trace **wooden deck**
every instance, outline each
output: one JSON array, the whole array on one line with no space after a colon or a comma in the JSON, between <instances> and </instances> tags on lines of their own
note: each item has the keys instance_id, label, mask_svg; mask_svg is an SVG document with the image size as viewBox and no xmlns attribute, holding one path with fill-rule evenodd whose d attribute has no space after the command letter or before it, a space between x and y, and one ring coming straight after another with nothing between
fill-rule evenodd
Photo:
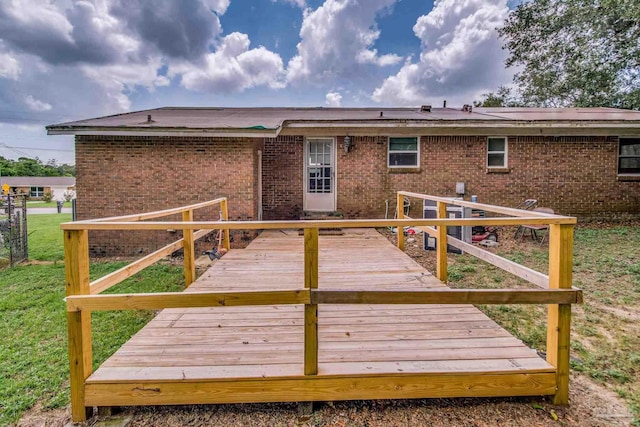
<instances>
[{"instance_id":1,"label":"wooden deck","mask_svg":"<svg viewBox=\"0 0 640 427\"><path fill-rule=\"evenodd\" d=\"M318 375L304 376L304 305L222 307L165 309L121 348L85 381L86 406L98 406L366 399L479 396L553 395L556 391L556 369L472 305L322 305L318 305ZM446 286L372 229L349 229L343 236L319 236L319 288L335 290L421 290ZM303 238L293 231L270 230L264 232L245 249L231 250L185 291L281 290L300 289L304 286Z\"/></svg>"}]
</instances>

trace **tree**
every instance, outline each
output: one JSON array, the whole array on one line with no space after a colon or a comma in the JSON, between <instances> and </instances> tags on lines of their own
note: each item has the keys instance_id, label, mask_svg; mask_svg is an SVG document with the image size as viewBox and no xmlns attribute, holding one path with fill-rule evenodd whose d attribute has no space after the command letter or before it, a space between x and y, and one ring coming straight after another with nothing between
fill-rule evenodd
<instances>
[{"instance_id":1,"label":"tree","mask_svg":"<svg viewBox=\"0 0 640 427\"><path fill-rule=\"evenodd\" d=\"M482 94L483 100L481 101L474 101L474 107L513 107L524 106L523 102L512 94L512 88L504 86L499 86L497 91Z\"/></svg>"},{"instance_id":2,"label":"tree","mask_svg":"<svg viewBox=\"0 0 640 427\"><path fill-rule=\"evenodd\" d=\"M584 107L603 106L640 109L640 2L636 0L535 0L523 3L511 12L504 25L499 31L510 54L505 65L519 69L514 78L524 103L529 105L565 107L569 106Z\"/></svg>"}]
</instances>

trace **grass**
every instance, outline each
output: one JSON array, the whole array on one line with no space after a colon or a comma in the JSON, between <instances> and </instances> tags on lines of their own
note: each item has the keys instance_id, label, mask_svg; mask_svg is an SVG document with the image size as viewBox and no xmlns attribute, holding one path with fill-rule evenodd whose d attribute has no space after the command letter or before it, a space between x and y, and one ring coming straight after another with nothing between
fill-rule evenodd
<instances>
[{"instance_id":1,"label":"grass","mask_svg":"<svg viewBox=\"0 0 640 427\"><path fill-rule=\"evenodd\" d=\"M607 386L627 401L635 417L634 425L640 426L640 256L640 226L618 226L611 228L593 228L581 227L576 229L574 245L574 285L584 290L584 304L574 306L572 322L572 368ZM528 345L541 351L546 351L546 307L525 305L492 305L481 307L485 312ZM452 285L456 287L479 287L506 288L529 287L525 282L468 255L460 256L450 256L449 276ZM548 254L546 246L541 247L530 242L515 243L508 240L496 250L498 254L542 272L548 272ZM505 229L504 236L512 235L512 231Z\"/></svg>"},{"instance_id":2,"label":"grass","mask_svg":"<svg viewBox=\"0 0 640 427\"><path fill-rule=\"evenodd\" d=\"M33 215L28 217L30 234L29 242L31 259L50 262L20 266L2 271L0 287L0 338L3 344L0 348L0 426L16 422L24 412L38 404L45 408L65 407L69 402L66 320L63 299L65 291L65 277L62 246L62 233L59 229L60 222L69 220L69 215L48 215ZM95 312L93 319L94 366L98 366L149 320L153 317L153 312L145 311ZM107 292L156 292L181 290L183 282L182 268L159 264L151 267L111 289ZM124 266L124 262L91 263L92 280Z\"/></svg>"},{"instance_id":3,"label":"grass","mask_svg":"<svg viewBox=\"0 0 640 427\"><path fill-rule=\"evenodd\" d=\"M63 234L59 227L60 223L71 221L71 214L39 214L37 215L27 215L28 244L29 252L29 259L39 261L62 261L64 257L62 249L63 243Z\"/></svg>"}]
</instances>

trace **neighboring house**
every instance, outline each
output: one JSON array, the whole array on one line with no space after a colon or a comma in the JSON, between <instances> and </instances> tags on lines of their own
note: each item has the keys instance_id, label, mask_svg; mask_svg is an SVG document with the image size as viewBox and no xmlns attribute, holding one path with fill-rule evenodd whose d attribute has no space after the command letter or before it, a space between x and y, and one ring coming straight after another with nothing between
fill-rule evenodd
<instances>
[{"instance_id":1,"label":"neighboring house","mask_svg":"<svg viewBox=\"0 0 640 427\"><path fill-rule=\"evenodd\" d=\"M640 214L640 112L605 108L561 109L521 108L422 108L162 108L48 126L48 134L75 134L79 220L161 209L228 195L231 219L297 219L306 211L340 212L347 218L383 218L388 200L390 216L394 215L396 190L401 190L455 197L456 182L465 182L466 196L477 195L480 202L513 206L528 198L538 198L540 206L552 207L556 212L583 217ZM143 237L130 233L92 233L92 253L106 255L147 251L167 240L169 236Z\"/></svg>"},{"instance_id":2,"label":"neighboring house","mask_svg":"<svg viewBox=\"0 0 640 427\"><path fill-rule=\"evenodd\" d=\"M46 192L53 192L53 199L63 201L65 193L75 195L75 191L76 177L27 177L5 176L0 176L0 186L6 183L14 194L24 194L28 195L30 199L41 199Z\"/></svg>"}]
</instances>

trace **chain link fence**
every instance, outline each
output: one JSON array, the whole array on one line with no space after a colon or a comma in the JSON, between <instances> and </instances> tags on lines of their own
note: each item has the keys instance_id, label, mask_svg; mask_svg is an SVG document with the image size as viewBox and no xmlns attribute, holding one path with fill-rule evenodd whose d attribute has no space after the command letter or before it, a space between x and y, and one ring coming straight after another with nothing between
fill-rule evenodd
<instances>
[{"instance_id":1,"label":"chain link fence","mask_svg":"<svg viewBox=\"0 0 640 427\"><path fill-rule=\"evenodd\" d=\"M0 197L0 268L7 266L13 266L28 259L27 207L26 202L26 196L4 195Z\"/></svg>"}]
</instances>

